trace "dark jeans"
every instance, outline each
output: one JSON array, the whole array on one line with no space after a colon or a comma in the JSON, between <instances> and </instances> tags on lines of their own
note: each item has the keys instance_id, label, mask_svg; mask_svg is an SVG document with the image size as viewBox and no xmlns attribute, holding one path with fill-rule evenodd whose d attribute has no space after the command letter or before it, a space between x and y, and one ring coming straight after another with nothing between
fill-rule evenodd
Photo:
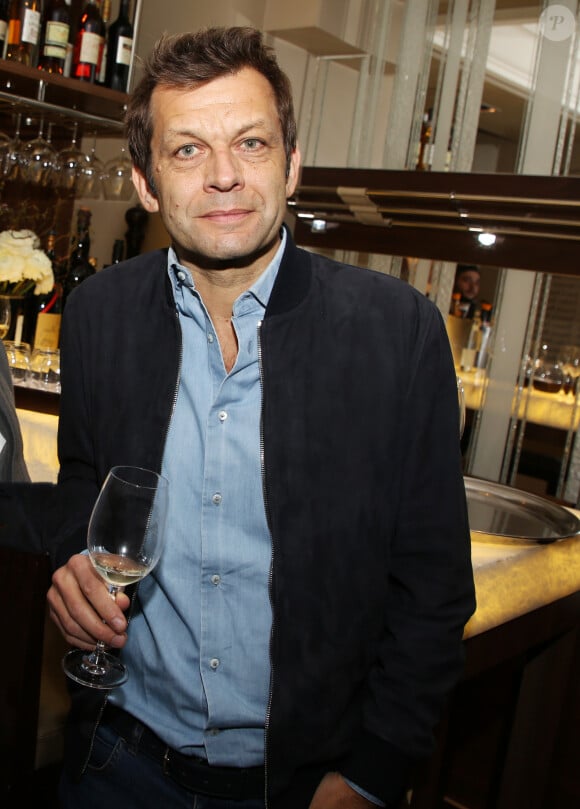
<instances>
[{"instance_id":1,"label":"dark jeans","mask_svg":"<svg viewBox=\"0 0 580 809\"><path fill-rule=\"evenodd\" d=\"M61 809L103 809L117 805L123 809L265 809L264 799L253 799L240 801L212 798L191 793L163 773L162 766L142 753L129 748L124 740L108 727L100 726L95 739L89 765L79 784L72 782L64 775L61 780L59 794Z\"/></svg>"}]
</instances>

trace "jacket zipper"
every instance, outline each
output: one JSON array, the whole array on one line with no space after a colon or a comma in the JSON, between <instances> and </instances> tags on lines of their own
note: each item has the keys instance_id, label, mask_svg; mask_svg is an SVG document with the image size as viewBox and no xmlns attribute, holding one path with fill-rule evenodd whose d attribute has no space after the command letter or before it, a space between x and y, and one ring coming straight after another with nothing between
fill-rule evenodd
<instances>
[{"instance_id":1,"label":"jacket zipper","mask_svg":"<svg viewBox=\"0 0 580 809\"><path fill-rule=\"evenodd\" d=\"M272 592L274 545L267 492L265 472L263 424L264 398L264 389L261 334L262 321L258 321L257 330L258 365L261 390L261 408L259 441L260 451L260 463L265 514L270 533L272 550L268 581L268 590L272 615L272 624L270 636L269 656L270 668L270 680L264 731L264 795L265 809L268 809L268 733L271 711L274 670L271 649L271 644L274 631L274 616Z\"/></svg>"},{"instance_id":2,"label":"jacket zipper","mask_svg":"<svg viewBox=\"0 0 580 809\"><path fill-rule=\"evenodd\" d=\"M170 417L166 425L163 443L164 449L172 417L176 406L182 367L183 351L182 339L180 343L178 369L172 404ZM81 775L85 773L92 753L96 733L108 701L108 696L106 696L100 708L99 713L94 724L87 755L81 770ZM132 595L127 618L127 630L131 620L139 584L136 584ZM179 316L176 308L175 315L180 335L181 331L179 324Z\"/></svg>"}]
</instances>

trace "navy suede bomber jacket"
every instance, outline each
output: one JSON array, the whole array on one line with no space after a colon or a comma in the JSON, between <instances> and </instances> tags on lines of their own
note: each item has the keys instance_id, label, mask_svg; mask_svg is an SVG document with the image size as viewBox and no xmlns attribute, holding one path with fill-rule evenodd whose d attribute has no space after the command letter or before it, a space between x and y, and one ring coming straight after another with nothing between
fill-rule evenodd
<instances>
[{"instance_id":1,"label":"navy suede bomber jacket","mask_svg":"<svg viewBox=\"0 0 580 809\"><path fill-rule=\"evenodd\" d=\"M431 752L433 730L447 696L462 673L462 628L475 608L469 530L460 455L456 379L443 319L435 305L407 284L390 276L341 264L297 248L290 237L260 331L264 494L272 541L272 620L270 705L266 723L266 804L274 809L306 809L321 776L335 769L393 807L409 784L412 765ZM83 282L67 301L62 330L62 389L59 434L60 470L57 556L59 563L85 547L88 515L105 475L114 464L136 464L159 470L180 373L196 373L180 366L180 330L166 269L167 255L162 249L108 268ZM104 698L90 689L75 689L69 725L67 766L78 775L86 764L92 735Z\"/></svg>"}]
</instances>

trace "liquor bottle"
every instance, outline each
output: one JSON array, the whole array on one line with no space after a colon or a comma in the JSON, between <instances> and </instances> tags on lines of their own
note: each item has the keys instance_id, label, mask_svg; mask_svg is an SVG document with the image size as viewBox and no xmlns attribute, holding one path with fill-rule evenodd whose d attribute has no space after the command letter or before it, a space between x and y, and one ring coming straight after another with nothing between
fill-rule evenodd
<instances>
[{"instance_id":1,"label":"liquor bottle","mask_svg":"<svg viewBox=\"0 0 580 809\"><path fill-rule=\"evenodd\" d=\"M43 5L42 0L11 0L9 10L8 31L7 36L6 59L18 62L28 66L37 67Z\"/></svg>"},{"instance_id":2,"label":"liquor bottle","mask_svg":"<svg viewBox=\"0 0 580 809\"><path fill-rule=\"evenodd\" d=\"M489 356L492 331L492 305L487 302L482 302L481 307L481 324L480 329L481 333L478 353L476 363L476 368L486 368Z\"/></svg>"},{"instance_id":3,"label":"liquor bottle","mask_svg":"<svg viewBox=\"0 0 580 809\"><path fill-rule=\"evenodd\" d=\"M9 0L0 0L0 57L4 56L5 45L7 37L9 14Z\"/></svg>"},{"instance_id":4,"label":"liquor bottle","mask_svg":"<svg viewBox=\"0 0 580 809\"><path fill-rule=\"evenodd\" d=\"M124 260L125 243L123 239L116 239L113 246L112 253L112 257L111 264L117 264Z\"/></svg>"},{"instance_id":5,"label":"liquor bottle","mask_svg":"<svg viewBox=\"0 0 580 809\"><path fill-rule=\"evenodd\" d=\"M63 297L62 285L59 276L58 264L55 253L55 231L50 231L47 238L46 253L52 263L55 280L53 288L48 294L41 296L38 302L33 344L34 348L58 349L59 343Z\"/></svg>"},{"instance_id":6,"label":"liquor bottle","mask_svg":"<svg viewBox=\"0 0 580 809\"><path fill-rule=\"evenodd\" d=\"M415 168L420 171L429 170L431 165L432 153L433 146L431 141L433 131L431 119L429 113L425 113L423 118L421 130L419 148L417 160Z\"/></svg>"},{"instance_id":7,"label":"liquor bottle","mask_svg":"<svg viewBox=\"0 0 580 809\"><path fill-rule=\"evenodd\" d=\"M70 11L71 0L50 0L43 22L38 68L47 72L63 75L67 53L69 39L71 18Z\"/></svg>"},{"instance_id":8,"label":"liquor bottle","mask_svg":"<svg viewBox=\"0 0 580 809\"><path fill-rule=\"evenodd\" d=\"M76 236L73 242L73 249L70 256L68 269L64 284L64 304L65 306L69 295L80 283L95 272L95 266L89 261L90 241L90 224L92 212L89 208L80 207L77 213L77 227Z\"/></svg>"},{"instance_id":9,"label":"liquor bottle","mask_svg":"<svg viewBox=\"0 0 580 809\"><path fill-rule=\"evenodd\" d=\"M476 360L481 341L481 310L477 309L474 315L466 344L462 351L460 366L463 371L470 371L476 364Z\"/></svg>"},{"instance_id":10,"label":"liquor bottle","mask_svg":"<svg viewBox=\"0 0 580 809\"><path fill-rule=\"evenodd\" d=\"M102 0L101 7L101 15L105 29L103 41L102 54L100 62L99 72L96 81L100 85L105 86L106 65L107 59L107 31L108 31L111 14L111 0Z\"/></svg>"},{"instance_id":11,"label":"liquor bottle","mask_svg":"<svg viewBox=\"0 0 580 809\"><path fill-rule=\"evenodd\" d=\"M130 19L130 0L121 0L118 18L111 25L108 32L107 61L106 66L105 84L108 88L123 92L127 92L129 73L132 60L133 44L133 26Z\"/></svg>"},{"instance_id":12,"label":"liquor bottle","mask_svg":"<svg viewBox=\"0 0 580 809\"><path fill-rule=\"evenodd\" d=\"M83 81L94 83L98 75L104 42L105 28L100 12L99 6L95 0L88 0L85 5L79 21L79 27L76 37L73 55L73 64L71 73L73 77Z\"/></svg>"},{"instance_id":13,"label":"liquor bottle","mask_svg":"<svg viewBox=\"0 0 580 809\"><path fill-rule=\"evenodd\" d=\"M452 300L450 310L451 314L457 317L463 317L460 306L461 298L461 293L457 292L452 294Z\"/></svg>"}]
</instances>

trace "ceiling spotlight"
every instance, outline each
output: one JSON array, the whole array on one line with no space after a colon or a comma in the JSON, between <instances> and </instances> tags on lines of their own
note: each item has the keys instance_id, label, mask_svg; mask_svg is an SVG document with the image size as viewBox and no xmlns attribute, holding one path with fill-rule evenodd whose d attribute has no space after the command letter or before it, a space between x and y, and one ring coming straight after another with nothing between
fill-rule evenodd
<instances>
[{"instance_id":1,"label":"ceiling spotlight","mask_svg":"<svg viewBox=\"0 0 580 809\"><path fill-rule=\"evenodd\" d=\"M496 241L496 235L492 233L484 231L478 234L477 239L482 246L489 247L494 245Z\"/></svg>"}]
</instances>

